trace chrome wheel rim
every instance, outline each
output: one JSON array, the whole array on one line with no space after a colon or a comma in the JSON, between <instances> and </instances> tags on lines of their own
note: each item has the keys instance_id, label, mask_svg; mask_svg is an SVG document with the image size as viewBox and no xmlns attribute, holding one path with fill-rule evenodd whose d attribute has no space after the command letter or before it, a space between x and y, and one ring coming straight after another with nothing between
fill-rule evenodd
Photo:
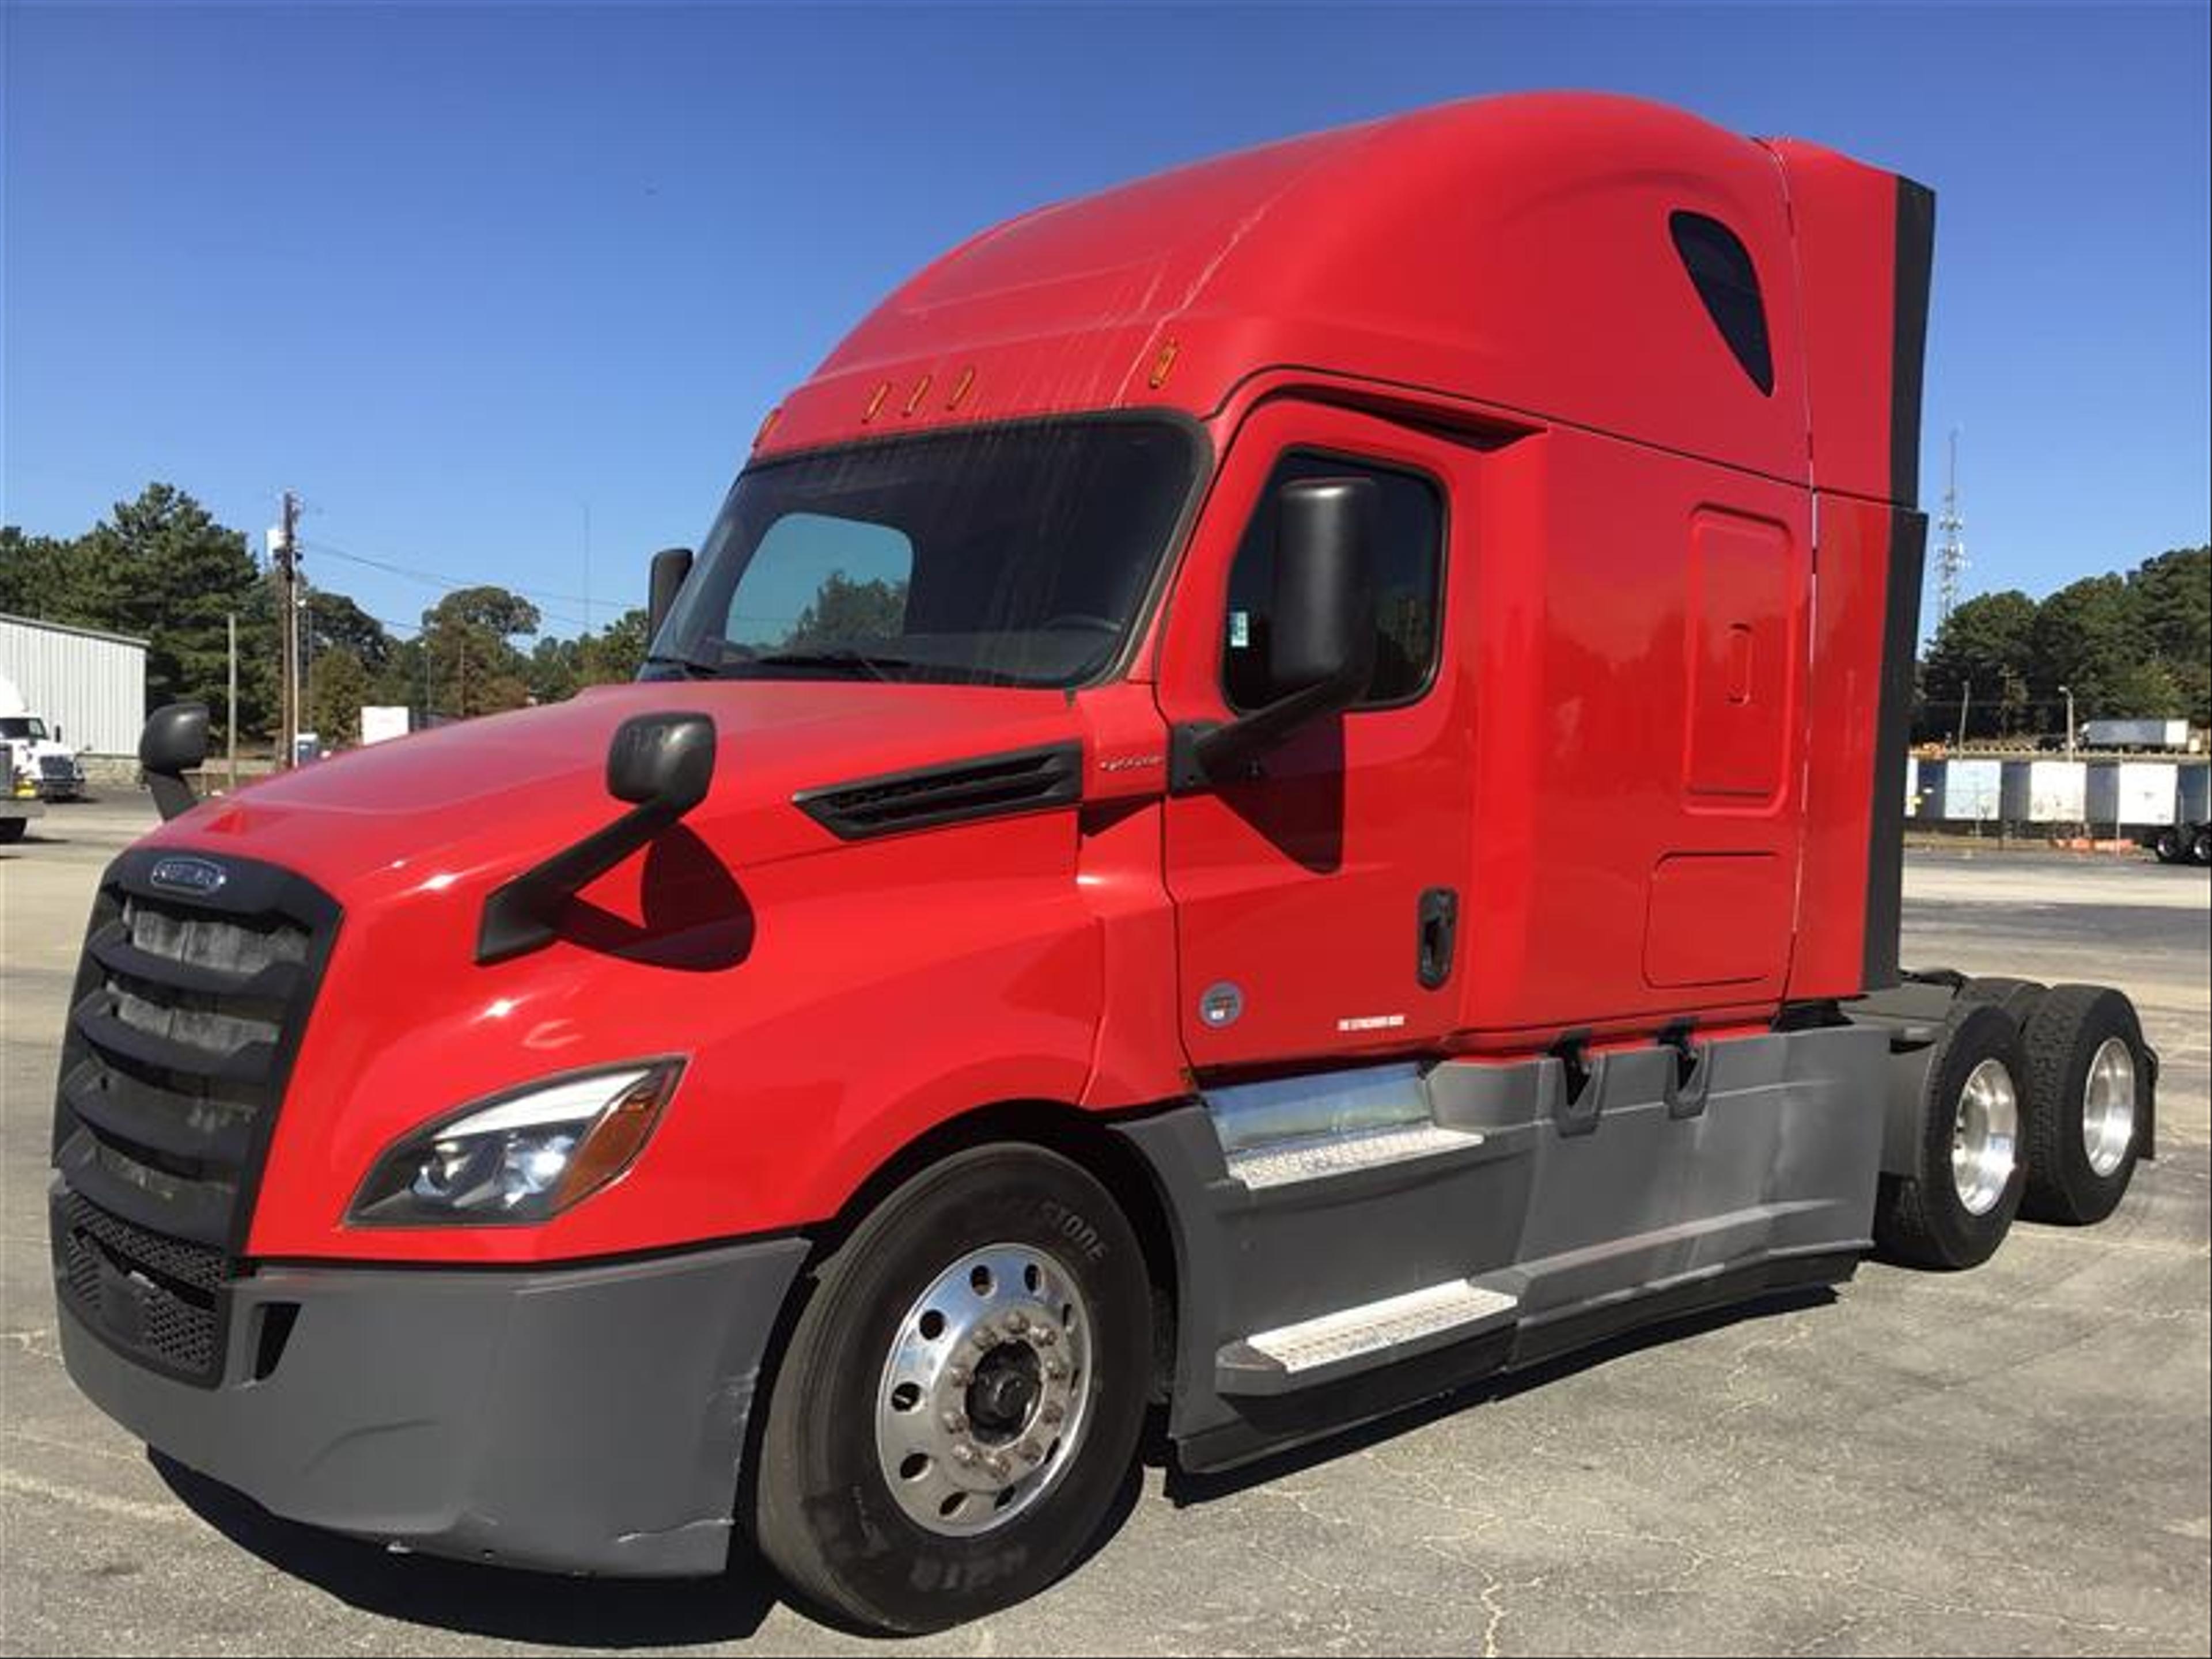
<instances>
[{"instance_id":1,"label":"chrome wheel rim","mask_svg":"<svg viewBox=\"0 0 2212 1659\"><path fill-rule=\"evenodd\" d=\"M1074 1278L1052 1254L1029 1246L1000 1243L971 1252L945 1268L915 1300L897 1328L881 1373L874 1433L882 1474L896 1504L912 1522L939 1536L972 1536L1009 1523L1056 1486L1074 1456L1088 1420L1096 1382L1089 1367L1091 1317Z\"/></svg>"},{"instance_id":2,"label":"chrome wheel rim","mask_svg":"<svg viewBox=\"0 0 2212 1659\"><path fill-rule=\"evenodd\" d=\"M2020 1116L2015 1084L2008 1068L1999 1060L1989 1059L1974 1067L1960 1093L1955 1112L1952 1159L1954 1184L1961 1203L1970 1215L1983 1216L1996 1207L2011 1181L2016 1166Z\"/></svg>"},{"instance_id":3,"label":"chrome wheel rim","mask_svg":"<svg viewBox=\"0 0 2212 1659\"><path fill-rule=\"evenodd\" d=\"M2123 1163L2134 1137L2136 1097L2136 1073L2132 1048L2124 1038L2115 1036L2104 1041L2093 1056L2085 1082L2081 1120L2081 1136L2089 1166L2098 1177L2109 1177Z\"/></svg>"}]
</instances>

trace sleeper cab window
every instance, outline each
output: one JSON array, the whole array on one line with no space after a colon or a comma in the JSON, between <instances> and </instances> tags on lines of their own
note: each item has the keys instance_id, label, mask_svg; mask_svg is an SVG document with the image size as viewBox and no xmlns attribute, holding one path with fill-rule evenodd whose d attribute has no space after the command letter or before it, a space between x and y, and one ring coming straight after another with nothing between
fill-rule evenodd
<instances>
[{"instance_id":1,"label":"sleeper cab window","mask_svg":"<svg viewBox=\"0 0 2212 1659\"><path fill-rule=\"evenodd\" d=\"M1285 484L1295 480L1346 477L1370 479L1376 485L1376 543L1377 647L1373 674L1356 709L1383 708L1417 700L1431 684L1437 659L1443 558L1443 502L1437 484L1419 474L1336 455L1294 450L1277 462L1240 545L1231 576L1223 658L1224 695L1231 708L1243 714L1268 701L1267 665L1279 494Z\"/></svg>"},{"instance_id":2,"label":"sleeper cab window","mask_svg":"<svg viewBox=\"0 0 2212 1659\"><path fill-rule=\"evenodd\" d=\"M1740 366L1762 394L1772 393L1774 371L1763 301L1753 262L1744 243L1720 221L1690 211L1675 211L1669 218L1674 247L1708 314Z\"/></svg>"}]
</instances>

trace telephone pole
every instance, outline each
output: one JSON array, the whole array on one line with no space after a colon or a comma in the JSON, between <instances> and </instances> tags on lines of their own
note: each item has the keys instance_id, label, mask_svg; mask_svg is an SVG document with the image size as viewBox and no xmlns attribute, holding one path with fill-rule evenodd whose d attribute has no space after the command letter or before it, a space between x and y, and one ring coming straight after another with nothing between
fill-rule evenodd
<instances>
[{"instance_id":1,"label":"telephone pole","mask_svg":"<svg viewBox=\"0 0 2212 1659\"><path fill-rule=\"evenodd\" d=\"M298 497L289 489L283 494L280 523L270 537L270 550L276 581L280 641L280 714L276 767L288 769L293 763L300 714L297 680L298 642L296 594Z\"/></svg>"}]
</instances>

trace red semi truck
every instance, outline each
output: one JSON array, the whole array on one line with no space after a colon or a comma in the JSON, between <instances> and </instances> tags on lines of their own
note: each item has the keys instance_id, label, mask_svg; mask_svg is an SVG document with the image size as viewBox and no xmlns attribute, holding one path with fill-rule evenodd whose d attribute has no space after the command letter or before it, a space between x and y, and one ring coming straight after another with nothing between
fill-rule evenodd
<instances>
[{"instance_id":1,"label":"red semi truck","mask_svg":"<svg viewBox=\"0 0 2212 1659\"><path fill-rule=\"evenodd\" d=\"M295 1519L403 1547L580 1574L713 1574L741 1534L810 1602L885 1630L936 1628L1036 1592L1099 1530L1155 1408L1184 1467L1218 1469L1682 1310L1848 1279L1869 1249L1944 1267L1985 1259L2019 1211L2079 1223L2109 1212L2151 1146L2155 1059L2119 993L1898 971L1901 793L1924 526L1913 502L1933 202L1923 187L1804 142L1745 140L1667 107L1607 96L1475 100L1261 148L1030 214L973 238L894 292L766 422L702 550L655 559L652 659L640 683L386 744L196 805L185 785L205 713L162 710L143 746L168 821L111 866L93 914L58 1081L51 1236L67 1365L89 1397L157 1448Z\"/></svg>"}]
</instances>

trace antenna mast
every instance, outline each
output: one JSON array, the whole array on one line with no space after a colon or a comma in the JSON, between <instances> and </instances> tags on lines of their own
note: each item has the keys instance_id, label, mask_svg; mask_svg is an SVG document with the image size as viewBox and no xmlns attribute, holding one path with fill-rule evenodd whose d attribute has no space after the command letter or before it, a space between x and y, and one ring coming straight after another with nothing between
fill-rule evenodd
<instances>
[{"instance_id":1,"label":"antenna mast","mask_svg":"<svg viewBox=\"0 0 2212 1659\"><path fill-rule=\"evenodd\" d=\"M1965 522L1959 512L1956 465L1958 433L1955 427L1950 434L1948 477L1942 513L1936 522L1943 537L1937 549L1937 626L1940 632L1959 602L1960 584L1968 560L1960 532Z\"/></svg>"}]
</instances>

